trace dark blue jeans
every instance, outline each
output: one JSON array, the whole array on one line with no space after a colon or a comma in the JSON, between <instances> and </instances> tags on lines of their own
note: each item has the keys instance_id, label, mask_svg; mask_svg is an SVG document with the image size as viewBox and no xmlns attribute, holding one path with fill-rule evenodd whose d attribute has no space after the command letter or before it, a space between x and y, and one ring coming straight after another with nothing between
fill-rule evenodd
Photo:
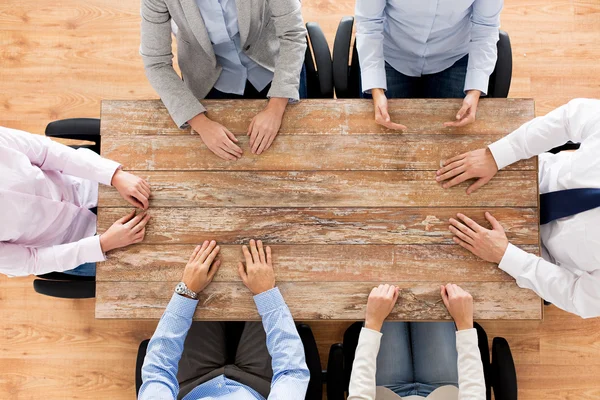
<instances>
[{"instance_id":1,"label":"dark blue jeans","mask_svg":"<svg viewBox=\"0 0 600 400\"><path fill-rule=\"evenodd\" d=\"M244 95L240 95L229 93L225 93L213 88L205 97L205 99L265 99L271 86L270 82L261 92L257 91L251 83L247 80ZM302 99L307 97L307 80L305 67L303 64L300 76L299 97Z\"/></svg>"},{"instance_id":2,"label":"dark blue jeans","mask_svg":"<svg viewBox=\"0 0 600 400\"><path fill-rule=\"evenodd\" d=\"M402 74L396 70L386 62L385 66L387 85L386 98L464 98L464 88L468 59L468 54L457 61L450 67L438 73L413 77ZM365 95L364 98L370 98L370 96Z\"/></svg>"}]
</instances>

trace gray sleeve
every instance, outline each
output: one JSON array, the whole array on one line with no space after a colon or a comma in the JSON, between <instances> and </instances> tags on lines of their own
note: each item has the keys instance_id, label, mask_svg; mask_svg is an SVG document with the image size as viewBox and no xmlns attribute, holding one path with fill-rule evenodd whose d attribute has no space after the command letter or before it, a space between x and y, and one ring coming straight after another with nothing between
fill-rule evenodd
<instances>
[{"instance_id":1,"label":"gray sleeve","mask_svg":"<svg viewBox=\"0 0 600 400\"><path fill-rule=\"evenodd\" d=\"M142 57L147 78L160 97L177 126L181 128L192 118L206 110L174 70L172 62L173 54L172 55L171 17L164 0L142 0L141 11L141 38L140 53Z\"/></svg>"},{"instance_id":2,"label":"gray sleeve","mask_svg":"<svg viewBox=\"0 0 600 400\"><path fill-rule=\"evenodd\" d=\"M306 48L306 37L307 33L303 21L301 10L301 5L299 0L268 0L268 5L271 11L276 33L280 43L279 54L275 63L275 68L274 75L268 97L278 97L299 100L299 78L304 60Z\"/></svg>"}]
</instances>

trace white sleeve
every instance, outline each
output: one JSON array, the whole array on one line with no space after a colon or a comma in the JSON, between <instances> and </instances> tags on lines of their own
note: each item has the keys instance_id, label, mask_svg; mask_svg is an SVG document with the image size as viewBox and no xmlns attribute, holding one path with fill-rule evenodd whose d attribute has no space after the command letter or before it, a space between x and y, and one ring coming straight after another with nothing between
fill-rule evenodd
<instances>
[{"instance_id":1,"label":"white sleeve","mask_svg":"<svg viewBox=\"0 0 600 400\"><path fill-rule=\"evenodd\" d=\"M536 118L526 123L507 136L491 144L489 148L500 170L501 169L517 161L538 155L569 141L580 143L594 135L600 135L600 131L589 124L593 119L597 119L600 108L600 100L588 99L575 99L543 116Z\"/></svg>"},{"instance_id":2,"label":"white sleeve","mask_svg":"<svg viewBox=\"0 0 600 400\"><path fill-rule=\"evenodd\" d=\"M376 394L376 362L382 335L381 333L367 328L362 328L359 339L352 370L349 387L349 396L347 400L375 400Z\"/></svg>"},{"instance_id":3,"label":"white sleeve","mask_svg":"<svg viewBox=\"0 0 600 400\"><path fill-rule=\"evenodd\" d=\"M97 154L87 149L76 150L65 145L53 141L47 137L13 129L0 127L0 144L14 150L22 153L28 157L32 164L43 170L52 170L61 172L65 174L109 185L116 170L121 166L117 163L101 157Z\"/></svg>"},{"instance_id":4,"label":"white sleeve","mask_svg":"<svg viewBox=\"0 0 600 400\"><path fill-rule=\"evenodd\" d=\"M369 93L371 89L376 88L387 89L384 54L383 53L383 36L385 16L384 12L386 4L386 0L357 0L355 8L356 28L356 41L357 49L361 71L362 91Z\"/></svg>"},{"instance_id":5,"label":"white sleeve","mask_svg":"<svg viewBox=\"0 0 600 400\"><path fill-rule=\"evenodd\" d=\"M16 276L39 275L51 272L61 272L75 268L82 264L89 262L97 262L104 261L105 257L101 249L99 236L91 236L75 242L47 247L39 248L32 248L12 243L0 242L0 272L9 276Z\"/></svg>"},{"instance_id":6,"label":"white sleeve","mask_svg":"<svg viewBox=\"0 0 600 400\"><path fill-rule=\"evenodd\" d=\"M589 273L582 270L580 276L568 269L560 267L532 254L526 252L509 243L508 247L499 265L500 268L515 278L518 285L523 288L527 288L532 290L545 300L564 310L585 318L590 318L600 316L600 270Z\"/></svg>"},{"instance_id":7,"label":"white sleeve","mask_svg":"<svg viewBox=\"0 0 600 400\"><path fill-rule=\"evenodd\" d=\"M458 355L458 359L457 363L458 371L459 400L486 400L486 388L482 362L480 352L478 345L478 338L476 329L472 329L456 331L456 346Z\"/></svg>"}]
</instances>

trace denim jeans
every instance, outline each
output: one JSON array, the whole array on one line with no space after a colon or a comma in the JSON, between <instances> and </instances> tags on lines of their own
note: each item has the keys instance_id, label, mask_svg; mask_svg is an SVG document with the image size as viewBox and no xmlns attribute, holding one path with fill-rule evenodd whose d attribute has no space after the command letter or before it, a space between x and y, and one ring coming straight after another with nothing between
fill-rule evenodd
<instances>
[{"instance_id":1,"label":"denim jeans","mask_svg":"<svg viewBox=\"0 0 600 400\"><path fill-rule=\"evenodd\" d=\"M457 61L450 67L438 73L413 77L405 75L399 72L386 62L385 66L387 86L386 95L387 98L464 98L464 87L468 62L468 54ZM371 98L370 95L364 94L363 98Z\"/></svg>"},{"instance_id":2,"label":"denim jeans","mask_svg":"<svg viewBox=\"0 0 600 400\"><path fill-rule=\"evenodd\" d=\"M71 275L82 276L95 276L96 272L96 263L85 263L71 270L64 271L63 273Z\"/></svg>"},{"instance_id":3,"label":"denim jeans","mask_svg":"<svg viewBox=\"0 0 600 400\"><path fill-rule=\"evenodd\" d=\"M458 386L457 356L455 326L453 322L385 322L382 328L383 335L377 361L376 386L384 386L402 397L412 395L427 396L438 387L448 385Z\"/></svg>"},{"instance_id":4,"label":"denim jeans","mask_svg":"<svg viewBox=\"0 0 600 400\"><path fill-rule=\"evenodd\" d=\"M214 88L205 96L205 99L265 99L271 86L270 82L261 92L257 91L251 83L247 80L244 95L240 95L222 92ZM300 76L299 95L300 99L307 98L307 78L305 65L303 65Z\"/></svg>"}]
</instances>

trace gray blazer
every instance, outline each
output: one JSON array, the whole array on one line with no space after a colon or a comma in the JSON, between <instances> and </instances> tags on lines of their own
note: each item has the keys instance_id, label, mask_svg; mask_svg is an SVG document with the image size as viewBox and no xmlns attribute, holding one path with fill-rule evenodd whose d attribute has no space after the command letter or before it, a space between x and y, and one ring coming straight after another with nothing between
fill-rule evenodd
<instances>
[{"instance_id":1,"label":"gray blazer","mask_svg":"<svg viewBox=\"0 0 600 400\"><path fill-rule=\"evenodd\" d=\"M148 79L161 98L177 126L182 127L193 117L206 110L199 101L207 95L217 81L222 69L218 64L201 15L195 0L142 0L141 46L140 51ZM299 96L299 78L304 59L306 44L306 32L301 13L300 0L236 0L240 38L243 51L251 60L275 73L267 96L297 100ZM177 42L178 64L182 74L180 79L173 67L171 18L178 27Z\"/></svg>"}]
</instances>

